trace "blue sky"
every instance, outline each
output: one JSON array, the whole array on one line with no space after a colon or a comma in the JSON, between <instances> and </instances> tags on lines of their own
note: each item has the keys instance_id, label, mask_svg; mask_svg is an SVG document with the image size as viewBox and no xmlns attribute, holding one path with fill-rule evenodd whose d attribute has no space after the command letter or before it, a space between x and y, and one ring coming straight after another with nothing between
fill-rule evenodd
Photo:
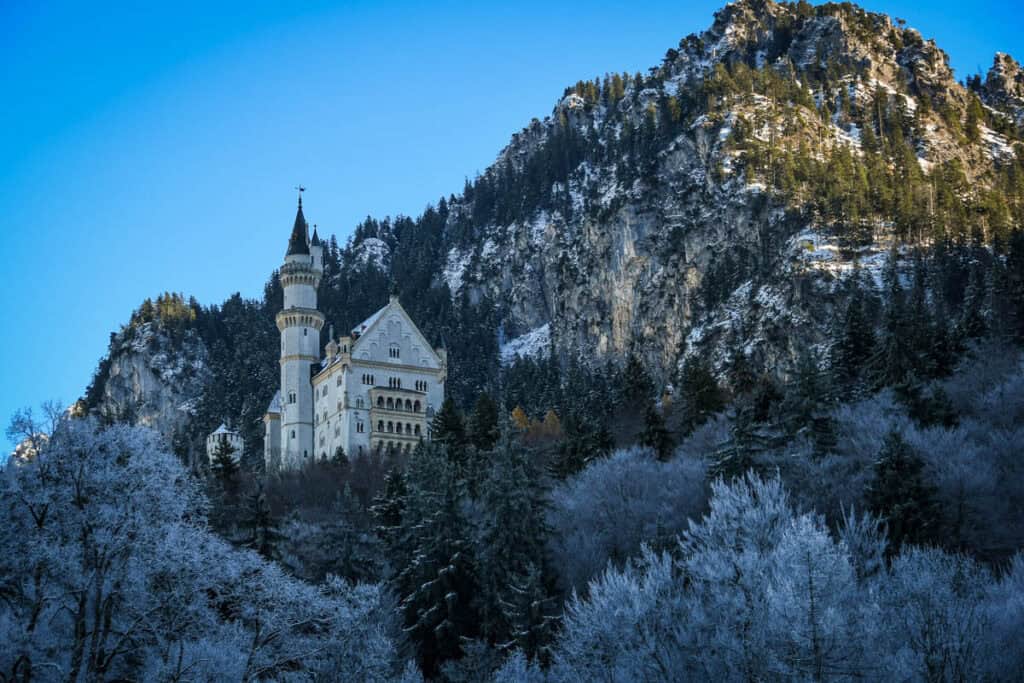
<instances>
[{"instance_id":1,"label":"blue sky","mask_svg":"<svg viewBox=\"0 0 1024 683\"><path fill-rule=\"evenodd\" d=\"M647 70L685 35L706 28L722 2L690 2L320 3L142 3L7 2L0 3L0 247L5 264L0 299L6 322L0 342L0 420L5 425L16 408L55 398L69 404L83 392L110 336L144 297L171 289L213 304L237 291L254 298L282 256L294 211L294 185L305 183L307 218L343 240L365 215L416 214L429 202L461 189L464 179L487 167L515 130L548 113L566 85L607 72ZM872 2L865 7L903 18L948 51L959 78L988 67L996 50L1024 56L1024 17L1014 2Z\"/></svg>"}]
</instances>

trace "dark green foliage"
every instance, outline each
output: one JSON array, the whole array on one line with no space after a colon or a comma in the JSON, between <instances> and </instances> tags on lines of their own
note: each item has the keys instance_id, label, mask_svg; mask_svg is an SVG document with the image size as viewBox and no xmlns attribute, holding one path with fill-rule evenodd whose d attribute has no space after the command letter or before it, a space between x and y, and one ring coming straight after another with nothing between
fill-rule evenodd
<instances>
[{"instance_id":1,"label":"dark green foliage","mask_svg":"<svg viewBox=\"0 0 1024 683\"><path fill-rule=\"evenodd\" d=\"M645 416L645 426L640 438L640 443L654 450L659 460L665 461L671 456L674 445L672 437L665 425L665 420L654 405L648 407Z\"/></svg>"},{"instance_id":2,"label":"dark green foliage","mask_svg":"<svg viewBox=\"0 0 1024 683\"><path fill-rule=\"evenodd\" d=\"M607 455L612 449L614 445L613 437L604 423L580 412L571 412L563 423L565 435L558 447L552 472L558 477L565 478L578 472L594 459Z\"/></svg>"},{"instance_id":3,"label":"dark green foliage","mask_svg":"<svg viewBox=\"0 0 1024 683\"><path fill-rule=\"evenodd\" d=\"M463 419L451 397L446 397L440 409L433 418L431 426L431 440L436 443L445 445L454 451L462 449L467 442L465 426Z\"/></svg>"},{"instance_id":4,"label":"dark green foliage","mask_svg":"<svg viewBox=\"0 0 1024 683\"><path fill-rule=\"evenodd\" d=\"M478 575L479 587L478 606L482 635L490 644L506 647L514 640L517 629L532 618L513 587L539 580L545 565L545 545L548 532L544 516L546 505L538 471L533 468L523 448L506 435L491 457L490 468L481 487L481 515L477 540ZM543 589L542 586L529 586L528 590Z\"/></svg>"},{"instance_id":5,"label":"dark green foliage","mask_svg":"<svg viewBox=\"0 0 1024 683\"><path fill-rule=\"evenodd\" d=\"M449 459L444 445L433 443L419 446L408 463L405 503L396 546L398 573L390 583L400 599L400 609L406 630L416 647L418 662L425 675L434 676L443 662L461 657L463 640L478 635L479 621L473 605L478 588L470 524L464 513L462 492L455 465Z\"/></svg>"},{"instance_id":6,"label":"dark green foliage","mask_svg":"<svg viewBox=\"0 0 1024 683\"><path fill-rule=\"evenodd\" d=\"M492 450L499 436L498 423L498 406L490 396L485 391L478 398L469 419L469 442L478 449L483 451Z\"/></svg>"},{"instance_id":7,"label":"dark green foliage","mask_svg":"<svg viewBox=\"0 0 1024 683\"><path fill-rule=\"evenodd\" d=\"M240 526L248 532L244 545L254 550L267 559L277 559L277 546L281 538L278 528L277 520L273 517L261 484L247 496L241 512Z\"/></svg>"},{"instance_id":8,"label":"dark green foliage","mask_svg":"<svg viewBox=\"0 0 1024 683\"><path fill-rule=\"evenodd\" d=\"M725 399L716 379L705 362L698 358L691 358L685 362L680 379L681 406L685 412L687 428L691 430L703 423L712 415L722 410L725 405Z\"/></svg>"},{"instance_id":9,"label":"dark green foliage","mask_svg":"<svg viewBox=\"0 0 1024 683\"><path fill-rule=\"evenodd\" d=\"M894 431L888 435L874 467L874 477L865 492L865 499L869 510L880 518L887 526L891 550L895 554L902 545L909 543L923 545L938 541L940 513L935 497L935 489L925 478L924 463L918 454L907 444L899 433Z\"/></svg>"},{"instance_id":10,"label":"dark green foliage","mask_svg":"<svg viewBox=\"0 0 1024 683\"><path fill-rule=\"evenodd\" d=\"M855 395L865 367L875 350L874 323L869 319L865 306L864 294L858 276L853 279L853 288L844 316L839 337L836 341L833 351L833 364L834 376L839 386L846 395Z\"/></svg>"},{"instance_id":11,"label":"dark green foliage","mask_svg":"<svg viewBox=\"0 0 1024 683\"><path fill-rule=\"evenodd\" d=\"M226 440L222 440L216 446L210 467L212 472L217 479L224 491L231 493L237 492L238 484L239 466L234 457L235 450Z\"/></svg>"},{"instance_id":12,"label":"dark green foliage","mask_svg":"<svg viewBox=\"0 0 1024 683\"><path fill-rule=\"evenodd\" d=\"M748 470L759 471L759 465L756 456L776 442L776 438L766 427L755 422L752 407L747 403L740 403L732 410L729 440L723 444L711 457L711 463L708 468L708 479L722 478L727 481L743 477Z\"/></svg>"},{"instance_id":13,"label":"dark green foliage","mask_svg":"<svg viewBox=\"0 0 1024 683\"><path fill-rule=\"evenodd\" d=\"M638 356L634 354L629 354L622 375L622 401L627 406L633 406L641 415L654 401L654 385L646 369Z\"/></svg>"}]
</instances>

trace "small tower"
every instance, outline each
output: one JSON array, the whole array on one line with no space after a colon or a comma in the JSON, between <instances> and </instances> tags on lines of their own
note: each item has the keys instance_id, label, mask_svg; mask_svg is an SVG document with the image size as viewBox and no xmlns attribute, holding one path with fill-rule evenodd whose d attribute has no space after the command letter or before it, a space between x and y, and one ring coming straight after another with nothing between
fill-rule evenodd
<instances>
[{"instance_id":1,"label":"small tower","mask_svg":"<svg viewBox=\"0 0 1024 683\"><path fill-rule=\"evenodd\" d=\"M280 270L280 279L284 294L283 309L276 317L276 324L281 334L280 463L282 469L295 469L312 459L314 451L314 400L311 379L314 368L318 369L320 331L324 324L324 317L317 309L317 290L322 274L322 249L316 237L317 245L311 245L308 236L308 225L304 217L300 193L297 212L284 263Z\"/></svg>"},{"instance_id":2,"label":"small tower","mask_svg":"<svg viewBox=\"0 0 1024 683\"><path fill-rule=\"evenodd\" d=\"M231 457L237 464L241 461L244 447L241 435L236 431L228 428L223 422L215 431L208 435L206 442L206 451L209 463L213 463L219 449L227 446L231 451Z\"/></svg>"}]
</instances>

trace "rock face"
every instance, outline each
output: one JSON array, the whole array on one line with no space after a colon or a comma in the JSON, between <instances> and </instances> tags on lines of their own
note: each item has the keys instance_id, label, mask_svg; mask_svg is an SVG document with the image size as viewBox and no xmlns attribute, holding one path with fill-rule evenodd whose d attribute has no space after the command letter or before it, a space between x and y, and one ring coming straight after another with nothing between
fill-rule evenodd
<instances>
[{"instance_id":1,"label":"rock face","mask_svg":"<svg viewBox=\"0 0 1024 683\"><path fill-rule=\"evenodd\" d=\"M152 322L133 327L127 327L112 338L108 359L109 365L106 378L102 385L102 397L94 410L104 418L152 427L170 441L187 424L212 376L207 365L207 348L195 330L190 329L173 335Z\"/></svg>"},{"instance_id":2,"label":"rock face","mask_svg":"<svg viewBox=\"0 0 1024 683\"><path fill-rule=\"evenodd\" d=\"M383 295L390 284L416 279L416 295L425 301L417 321L450 339L461 336L477 302L488 302L485 337L493 320L504 363L519 355L555 352L604 364L636 352L661 382L670 382L680 363L698 352L721 370L727 349L740 348L754 366L785 374L802 349L818 349L820 358L843 302L845 279L859 270L867 283L877 280L893 238L925 240L920 224L981 225L990 232L1015 220L997 198L1016 192L1015 204L1024 203L1005 169L1023 166L1024 94L1021 67L1008 55L998 55L986 81L968 89L955 82L944 51L901 22L849 5L737 0L716 13L709 30L688 36L646 75L614 75L568 88L550 114L518 132L484 174L417 220L402 218L359 228L321 285L321 302L329 321L343 326L343 315L361 319L352 303ZM109 416L149 424L169 436L182 426L211 382L207 349L193 329L176 338L146 325L114 337L98 410ZM252 344L271 349L263 368L269 378L277 372L273 328L242 336L250 345L217 365L218 388L247 372L239 359L255 357ZM257 394L248 387L231 413L215 417L237 417L245 400ZM889 187L870 186L877 177L885 177Z\"/></svg>"},{"instance_id":3,"label":"rock face","mask_svg":"<svg viewBox=\"0 0 1024 683\"><path fill-rule=\"evenodd\" d=\"M640 131L648 117L664 118L664 107L707 95L706 82L725 64L765 68L834 87L806 88L808 98L837 112L823 123L814 105L773 112L760 94L718 107L716 114L697 116L687 130L657 148L655 166L643 177L624 183L614 161L582 160L551 193L564 198L560 208L538 211L530 219L497 220L478 231L470 242L451 248L441 277L457 296L465 290L473 300L486 294L501 303L509 336L523 335L548 325L557 349L614 361L637 351L665 379L695 344L713 347L722 341L722 327L741 334L761 361L776 364L792 358L793 347L821 342L832 315L827 303L837 271L807 260L792 239L808 229L815 240L828 232L803 211L800 198L775 193L733 167L739 160L733 144L742 133L795 146L804 140L818 153L844 144L860 155L860 127L840 118L841 98L865 110L880 90L915 120L918 161L924 169L958 159L968 178L982 182L1000 155L1013 159L1012 145L994 131L982 129L990 153L965 148L946 120L966 110L971 94L955 82L945 53L914 30L849 5L778 4L764 0L740 0L719 11L709 31L685 38L647 78L626 82L622 95L609 98L600 86L595 97L586 97L587 87L578 87L561 99L551 116L518 133L483 177L496 179L525 168L567 126L591 150L615 150L628 127ZM734 269L728 300L702 311L702 287L715 270ZM990 74L991 92L1013 99L1021 86L1019 66L1002 56L998 76ZM472 199L465 196L453 205L449 223L456 226L472 208ZM869 258L883 249L878 243L859 257ZM816 291L814 311L801 308ZM839 259L839 250L831 250L828 261Z\"/></svg>"},{"instance_id":4,"label":"rock face","mask_svg":"<svg viewBox=\"0 0 1024 683\"><path fill-rule=\"evenodd\" d=\"M1009 55L1002 53L996 53L993 65L987 75L984 85L984 93L987 104L1004 108L1013 116L1017 125L1024 126L1024 72L1019 63Z\"/></svg>"}]
</instances>

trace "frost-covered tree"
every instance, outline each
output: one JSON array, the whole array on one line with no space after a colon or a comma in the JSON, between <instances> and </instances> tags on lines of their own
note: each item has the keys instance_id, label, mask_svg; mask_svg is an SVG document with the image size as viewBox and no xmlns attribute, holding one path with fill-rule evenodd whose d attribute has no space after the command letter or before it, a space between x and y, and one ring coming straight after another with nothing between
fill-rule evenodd
<instances>
[{"instance_id":1,"label":"frost-covered tree","mask_svg":"<svg viewBox=\"0 0 1024 683\"><path fill-rule=\"evenodd\" d=\"M0 571L3 599L0 603L0 672L32 671L40 678L66 680L238 680L271 679L296 674L328 679L385 680L396 671L395 647L384 628L379 586L354 586L334 579L319 588L295 580L254 553L235 549L208 532L204 519L205 501L196 483L152 431L124 426L101 427L88 419L63 422L37 457L29 463L6 467L0 478Z\"/></svg>"}]
</instances>

